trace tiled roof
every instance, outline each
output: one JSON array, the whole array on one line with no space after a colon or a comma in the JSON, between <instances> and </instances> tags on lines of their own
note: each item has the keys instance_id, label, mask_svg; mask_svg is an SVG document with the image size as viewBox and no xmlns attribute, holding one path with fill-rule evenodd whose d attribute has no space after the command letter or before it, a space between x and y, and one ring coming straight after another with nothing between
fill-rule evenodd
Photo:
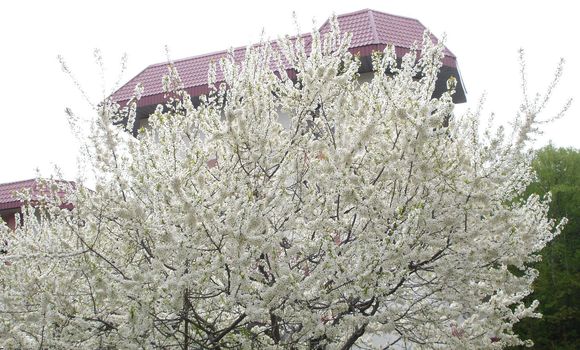
<instances>
[{"instance_id":1,"label":"tiled roof","mask_svg":"<svg viewBox=\"0 0 580 350\"><path fill-rule=\"evenodd\" d=\"M10 209L14 209L18 208L23 204L16 198L15 194L21 191L34 188L36 184L36 180L32 179L22 181L0 184L0 210Z\"/></svg>"},{"instance_id":2,"label":"tiled roof","mask_svg":"<svg viewBox=\"0 0 580 350\"><path fill-rule=\"evenodd\" d=\"M44 192L41 185L37 179L29 179L31 180L26 180L15 182L0 184L0 211L5 210L19 209L23 203L18 198L16 194L23 191L30 190L33 196L40 193ZM73 182L69 183L74 186Z\"/></svg>"},{"instance_id":3,"label":"tiled roof","mask_svg":"<svg viewBox=\"0 0 580 350\"><path fill-rule=\"evenodd\" d=\"M427 29L422 23L415 19L390 14L368 9L337 16L341 31L352 33L351 48L361 47L371 45L385 45L390 44L400 49L410 49L415 43L421 45L423 34ZM448 60L447 64L452 65L455 61L455 56L446 47L445 56L454 60ZM329 27L328 20L321 28L321 32L326 32ZM433 40L437 40L433 35Z\"/></svg>"},{"instance_id":4,"label":"tiled roof","mask_svg":"<svg viewBox=\"0 0 580 350\"><path fill-rule=\"evenodd\" d=\"M423 34L426 28L417 20L367 9L337 16L338 21L341 31L352 33L350 51L365 56L370 55L372 51L381 50L388 44L394 45L396 53L400 57L409 51L413 44L421 44ZM156 104L164 101L162 86L162 77L168 73L167 62L150 65L114 93L111 98L121 104L125 104L132 95L135 87L139 82L144 86L144 92L138 106L144 106ZM178 60L173 62L179 74L186 91L194 97L208 92L207 83L209 63L213 61L217 61L227 54L226 50ZM456 67L456 58L446 47L443 65L450 67ZM237 61L241 61L245 55L246 47L234 48L234 56ZM319 29L323 33L329 30L329 24L327 20ZM310 41L310 35L302 35L307 48ZM218 82L222 78L218 69L217 76Z\"/></svg>"}]
</instances>

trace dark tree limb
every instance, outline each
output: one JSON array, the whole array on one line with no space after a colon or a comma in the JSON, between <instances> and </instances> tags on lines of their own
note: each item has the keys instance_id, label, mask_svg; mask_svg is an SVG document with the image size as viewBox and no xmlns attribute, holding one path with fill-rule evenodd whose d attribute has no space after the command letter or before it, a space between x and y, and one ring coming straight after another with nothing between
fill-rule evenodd
<instances>
[{"instance_id":1,"label":"dark tree limb","mask_svg":"<svg viewBox=\"0 0 580 350\"><path fill-rule=\"evenodd\" d=\"M351 349L351 348L358 339L365 333L367 324L366 323L362 325L362 326L355 330L355 332L349 337L345 343L340 349L342 350L346 350Z\"/></svg>"}]
</instances>

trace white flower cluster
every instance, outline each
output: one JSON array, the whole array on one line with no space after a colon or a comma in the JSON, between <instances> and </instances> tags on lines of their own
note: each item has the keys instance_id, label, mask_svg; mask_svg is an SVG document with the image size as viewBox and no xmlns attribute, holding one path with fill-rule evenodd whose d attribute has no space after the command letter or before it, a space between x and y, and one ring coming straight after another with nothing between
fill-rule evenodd
<instances>
[{"instance_id":1,"label":"white flower cluster","mask_svg":"<svg viewBox=\"0 0 580 350\"><path fill-rule=\"evenodd\" d=\"M517 140L507 139L501 131L479 135L477 114L453 115L452 90L432 98L444 47L425 37L419 60L414 51L398 61L391 47L373 55L374 77L370 83L358 83L358 60L348 52L349 35L340 35L336 21L325 36L314 32L308 49L301 39L281 39L275 51L267 44L249 49L241 65L229 57L218 64L224 78L198 106L181 90L174 69L163 85L172 92L170 102L150 115L150 129L142 130L134 140L110 120L134 120L134 106L125 112L110 102L102 104L93 137L87 141L98 176L94 191L78 186L66 198L75 208L62 209L62 198L48 195L41 206L29 207L21 226L13 232L0 227L7 249L0 257L0 345L5 348L194 349L242 348L335 349L386 347L447 348L496 348L523 343L511 330L521 318L533 316L536 305L522 304L537 273L527 264L538 259L537 253L560 229L547 218L547 199L520 197L531 178L530 157L519 144L526 130L516 130ZM288 78L288 65L296 71L296 79ZM289 117L289 128L281 124L282 115Z\"/></svg>"}]
</instances>

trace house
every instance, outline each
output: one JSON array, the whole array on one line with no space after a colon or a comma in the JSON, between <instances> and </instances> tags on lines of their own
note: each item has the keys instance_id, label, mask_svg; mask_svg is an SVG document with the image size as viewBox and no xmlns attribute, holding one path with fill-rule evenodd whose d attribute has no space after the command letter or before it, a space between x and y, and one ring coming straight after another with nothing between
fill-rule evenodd
<instances>
[{"instance_id":1,"label":"house","mask_svg":"<svg viewBox=\"0 0 580 350\"><path fill-rule=\"evenodd\" d=\"M393 15L369 9L336 16L341 30L352 33L350 52L360 57L361 65L359 71L361 80L370 80L372 73L371 54L376 51L381 51L388 45L394 45L397 57L401 57L410 51L415 43L420 44L426 27L422 23L415 19ZM122 106L126 105L133 94L134 88L139 82L144 86L144 92L137 105L137 119L134 132L147 122L147 118L155 109L157 105L165 102L162 84L162 77L167 74L167 61L149 66L116 91L111 98ZM185 89L190 95L195 103L199 103L199 96L209 93L207 82L209 65L227 54L227 50L210 53L177 60L173 62L180 76ZM16 224L16 216L20 214L23 203L14 194L27 190L38 193L38 180L26 180L10 183L0 184L0 216L13 229ZM446 82L452 75L457 80L456 91L453 99L456 104L466 102L465 90L456 57L449 49L445 48L443 62L434 93L436 97L446 90ZM235 59L242 62L247 47L238 47L233 50ZM307 49L311 41L310 34L301 35ZM331 27L327 20L320 28L321 33L327 32ZM297 73L289 69L289 77L295 77ZM217 80L223 79L218 69Z\"/></svg>"},{"instance_id":2,"label":"house","mask_svg":"<svg viewBox=\"0 0 580 350\"><path fill-rule=\"evenodd\" d=\"M19 199L17 197L17 193L28 190L32 191L36 185L36 180L25 180L22 181L0 184L0 217L10 228L14 229L16 225L16 217L21 215L21 209L24 203Z\"/></svg>"},{"instance_id":3,"label":"house","mask_svg":"<svg viewBox=\"0 0 580 350\"><path fill-rule=\"evenodd\" d=\"M371 54L376 51L381 51L388 45L393 45L398 58L409 52L414 43L420 45L426 27L417 20L368 9L358 11L337 16L341 32L349 32L353 34L349 51L360 57L361 65L359 72L362 80L370 80L372 73ZM119 89L110 97L121 106L125 106L133 94L134 88L140 82L145 90L137 105L137 118L134 132L147 122L147 118L155 109L157 105L166 102L162 86L162 77L167 74L167 62L150 65ZM185 89L192 98L194 104L199 102L199 96L209 93L207 81L210 62L216 62L229 52L225 50L177 60L173 62L179 74ZM453 97L454 103L462 103L466 101L464 84L458 67L457 58L449 49L445 48L443 62L439 77L436 83L435 96L441 95L446 89L446 81L453 76L457 81L456 92ZM241 61L245 55L246 47L238 47L233 50L235 59ZM327 20L319 29L323 33L330 30L330 25ZM310 35L306 33L303 37L307 50L311 40ZM289 69L289 77L295 77L296 73ZM217 70L217 81L223 78Z\"/></svg>"},{"instance_id":4,"label":"house","mask_svg":"<svg viewBox=\"0 0 580 350\"><path fill-rule=\"evenodd\" d=\"M20 181L0 184L0 218L12 229L16 228L17 218L22 219L22 209L25 203L19 198L18 193L29 191L33 201L32 205L36 205L38 201L41 197L50 193L50 189L45 186L42 182L42 180L34 179ZM58 188L56 192L57 195L62 198L65 194L62 189ZM60 207L70 209L73 207L69 204L63 203ZM74 187L75 186L74 182L71 182L56 180L60 183L66 183Z\"/></svg>"}]
</instances>

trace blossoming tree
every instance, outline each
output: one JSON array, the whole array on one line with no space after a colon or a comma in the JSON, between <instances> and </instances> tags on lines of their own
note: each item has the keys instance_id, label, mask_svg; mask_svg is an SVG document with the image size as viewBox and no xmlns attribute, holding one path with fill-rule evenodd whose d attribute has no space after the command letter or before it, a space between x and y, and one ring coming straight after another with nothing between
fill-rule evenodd
<instances>
[{"instance_id":1,"label":"blossoming tree","mask_svg":"<svg viewBox=\"0 0 580 350\"><path fill-rule=\"evenodd\" d=\"M374 78L368 83L357 82L358 60L348 52L348 35L340 34L335 21L329 34L313 33L311 49L300 40L282 39L275 50L267 44L248 49L242 65L226 58L209 72L211 91L197 107L182 90L174 68L164 82L171 100L150 116L151 129L141 130L136 138L130 136L139 91L125 110L109 100L100 105L88 147L97 175L93 191L80 186L68 190L67 202L74 204L74 210L61 209L62 196L48 194L27 212L16 231L0 228L6 247L0 258L0 345L9 348L100 348L218 349L230 348L347 349L352 347L497 348L523 342L512 333L512 326L524 317L536 316L535 305L522 304L537 273L526 264L538 259L537 253L561 228L546 217L548 198L520 197L533 175L526 146L543 105L524 104L511 137L501 129L479 133L478 114L453 115L453 81L439 99L432 96L442 56L442 44L433 44L426 34L422 49L397 60L392 47L374 55ZM216 68L224 71L224 82L215 82ZM281 114L290 116L290 128L281 125ZM289 79L287 68L294 68L298 78Z\"/></svg>"}]
</instances>

